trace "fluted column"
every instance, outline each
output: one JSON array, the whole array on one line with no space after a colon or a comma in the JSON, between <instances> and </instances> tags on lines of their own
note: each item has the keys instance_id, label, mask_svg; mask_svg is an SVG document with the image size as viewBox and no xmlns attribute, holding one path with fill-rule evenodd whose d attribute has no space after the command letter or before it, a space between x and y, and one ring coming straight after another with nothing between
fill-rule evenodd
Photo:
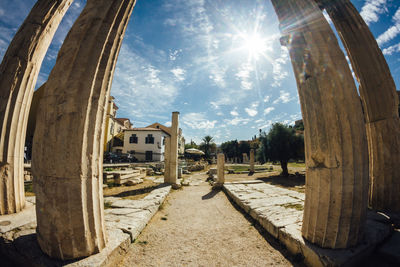
<instances>
[{"instance_id":1,"label":"fluted column","mask_svg":"<svg viewBox=\"0 0 400 267\"><path fill-rule=\"evenodd\" d=\"M135 0L88 0L84 9L70 31L60 50L56 63L47 82L38 115L34 139L32 168L35 178L37 226L37 237L41 249L53 258L70 259L84 257L98 252L105 247L106 239L104 224L104 210L102 192L102 143L104 136L104 119L109 92L117 58L128 22L135 3Z\"/></svg>"},{"instance_id":2,"label":"fluted column","mask_svg":"<svg viewBox=\"0 0 400 267\"><path fill-rule=\"evenodd\" d=\"M21 211L25 207L24 184L23 170L24 156L24 148L28 117L34 89L43 59L58 27L63 17L73 0L41 0L36 3L14 37L6 53L0 66L0 215L14 213Z\"/></svg>"},{"instance_id":3,"label":"fluted column","mask_svg":"<svg viewBox=\"0 0 400 267\"><path fill-rule=\"evenodd\" d=\"M370 183L370 191L369 202L372 209L391 211L400 211L400 170L399 166L400 158L400 121L398 113L398 98L394 81L386 61L374 37L361 16L349 0L339 0L335 1L317 0L320 4L321 8L325 8L332 20L341 38L351 62L356 77L360 85L360 94L364 108L369 149Z\"/></svg>"},{"instance_id":4,"label":"fluted column","mask_svg":"<svg viewBox=\"0 0 400 267\"><path fill-rule=\"evenodd\" d=\"M171 138L170 136L166 136L165 138L165 142L164 161L164 182L166 183L170 183L170 170L171 166L170 162L171 152L170 153L171 147Z\"/></svg>"},{"instance_id":5,"label":"fluted column","mask_svg":"<svg viewBox=\"0 0 400 267\"><path fill-rule=\"evenodd\" d=\"M314 0L271 0L278 16L282 33L282 43L286 45L289 51L297 83L305 129L306 173L306 195L302 231L304 238L320 246L327 248L347 248L355 245L361 240L365 223L367 200L368 178L368 155L366 138L361 105L349 67L332 30Z\"/></svg>"}]
</instances>

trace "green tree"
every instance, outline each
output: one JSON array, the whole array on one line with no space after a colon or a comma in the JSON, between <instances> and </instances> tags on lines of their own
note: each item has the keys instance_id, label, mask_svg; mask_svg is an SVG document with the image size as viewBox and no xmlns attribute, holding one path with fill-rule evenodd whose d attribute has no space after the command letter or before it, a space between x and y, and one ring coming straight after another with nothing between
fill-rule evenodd
<instances>
[{"instance_id":1,"label":"green tree","mask_svg":"<svg viewBox=\"0 0 400 267\"><path fill-rule=\"evenodd\" d=\"M198 149L199 146L194 142L192 141L191 143L185 144L185 149L188 149L193 148Z\"/></svg>"},{"instance_id":2,"label":"green tree","mask_svg":"<svg viewBox=\"0 0 400 267\"><path fill-rule=\"evenodd\" d=\"M289 175L287 166L289 159L299 159L304 158L304 141L302 136L296 134L294 129L286 125L279 123L274 123L272 127L267 135L263 135L260 137L261 141L261 145L260 147L261 153L258 153L258 157L265 156L265 159L268 159L272 161L279 161L281 165L282 171L282 175L287 176Z\"/></svg>"}]
</instances>

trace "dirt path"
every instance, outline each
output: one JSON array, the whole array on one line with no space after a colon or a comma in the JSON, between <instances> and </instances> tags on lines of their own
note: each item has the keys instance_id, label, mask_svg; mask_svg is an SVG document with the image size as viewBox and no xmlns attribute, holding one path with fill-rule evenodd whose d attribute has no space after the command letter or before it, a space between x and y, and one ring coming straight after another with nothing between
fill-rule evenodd
<instances>
[{"instance_id":1,"label":"dirt path","mask_svg":"<svg viewBox=\"0 0 400 267\"><path fill-rule=\"evenodd\" d=\"M132 246L127 255L119 266L293 266L285 257L286 254L282 248L273 241L268 242L255 228L229 201L222 191L210 191L210 185L201 182L198 186L185 187L181 190L172 191L162 208L153 218ZM202 175L203 181L206 176ZM196 175L198 181L200 176Z\"/></svg>"}]
</instances>

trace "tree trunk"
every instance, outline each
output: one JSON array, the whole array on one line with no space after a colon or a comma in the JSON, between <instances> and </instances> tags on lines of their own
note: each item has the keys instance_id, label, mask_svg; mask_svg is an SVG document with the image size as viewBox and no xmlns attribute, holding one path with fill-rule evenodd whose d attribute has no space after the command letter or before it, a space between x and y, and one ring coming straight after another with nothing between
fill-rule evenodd
<instances>
[{"instance_id":1,"label":"tree trunk","mask_svg":"<svg viewBox=\"0 0 400 267\"><path fill-rule=\"evenodd\" d=\"M281 166L282 170L281 176L282 175L283 176L289 176L288 169L287 164L288 166L288 162L286 161L280 161Z\"/></svg>"}]
</instances>

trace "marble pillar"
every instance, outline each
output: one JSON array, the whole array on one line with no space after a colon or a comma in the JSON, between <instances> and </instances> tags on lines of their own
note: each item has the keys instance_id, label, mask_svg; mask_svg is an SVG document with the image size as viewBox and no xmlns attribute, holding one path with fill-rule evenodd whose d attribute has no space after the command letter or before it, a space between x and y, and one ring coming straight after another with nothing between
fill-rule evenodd
<instances>
[{"instance_id":1,"label":"marble pillar","mask_svg":"<svg viewBox=\"0 0 400 267\"><path fill-rule=\"evenodd\" d=\"M250 173L254 173L255 169L254 164L255 166L255 160L254 149L251 149L250 152Z\"/></svg>"},{"instance_id":2,"label":"marble pillar","mask_svg":"<svg viewBox=\"0 0 400 267\"><path fill-rule=\"evenodd\" d=\"M217 156L217 176L218 174L217 180L217 184L220 185L224 184L225 180L224 174L225 158L224 154L223 153L219 153Z\"/></svg>"},{"instance_id":3,"label":"marble pillar","mask_svg":"<svg viewBox=\"0 0 400 267\"><path fill-rule=\"evenodd\" d=\"M48 79L37 117L37 122L34 139L32 169L35 179L37 226L37 239L42 250L51 257L62 259L74 259L84 257L99 252L106 246L106 236L104 222L104 206L102 192L102 151L105 111L116 62L127 25L135 3L135 0L88 0L84 9L70 30L59 52L56 63Z\"/></svg>"},{"instance_id":4,"label":"marble pillar","mask_svg":"<svg viewBox=\"0 0 400 267\"><path fill-rule=\"evenodd\" d=\"M400 170L399 166L400 160L400 121L398 113L398 97L395 84L389 68L383 54L369 28L357 10L349 0L339 0L335 1L317 0L321 8L325 8L331 18L347 52L356 77L360 85L359 90L363 105L369 151L370 189L369 203L372 209L396 212L400 211Z\"/></svg>"},{"instance_id":5,"label":"marble pillar","mask_svg":"<svg viewBox=\"0 0 400 267\"><path fill-rule=\"evenodd\" d=\"M164 181L165 183L169 183L171 182L170 175L170 171L171 165L170 161L171 153L171 138L170 136L166 136L165 138L165 142L164 161Z\"/></svg>"},{"instance_id":6,"label":"marble pillar","mask_svg":"<svg viewBox=\"0 0 400 267\"><path fill-rule=\"evenodd\" d=\"M64 15L73 1L74 0L43 0L36 3L14 37L10 45L3 58L0 68L0 178L0 215L14 213L21 211L25 207L24 184L24 149L28 118L34 90L42 62L55 33Z\"/></svg>"},{"instance_id":7,"label":"marble pillar","mask_svg":"<svg viewBox=\"0 0 400 267\"><path fill-rule=\"evenodd\" d=\"M171 135L170 140L170 171L168 183L175 184L177 183L178 173L178 147L179 125L179 112L173 112L172 115Z\"/></svg>"},{"instance_id":8,"label":"marble pillar","mask_svg":"<svg viewBox=\"0 0 400 267\"><path fill-rule=\"evenodd\" d=\"M366 216L368 183L368 151L361 104L348 64L333 32L318 6L314 0L271 0L278 16L282 35L281 43L287 47L290 55L297 83L305 129L306 175L306 195L302 228L302 234L305 239L322 247L335 249L346 248L357 245L362 239Z\"/></svg>"}]
</instances>

